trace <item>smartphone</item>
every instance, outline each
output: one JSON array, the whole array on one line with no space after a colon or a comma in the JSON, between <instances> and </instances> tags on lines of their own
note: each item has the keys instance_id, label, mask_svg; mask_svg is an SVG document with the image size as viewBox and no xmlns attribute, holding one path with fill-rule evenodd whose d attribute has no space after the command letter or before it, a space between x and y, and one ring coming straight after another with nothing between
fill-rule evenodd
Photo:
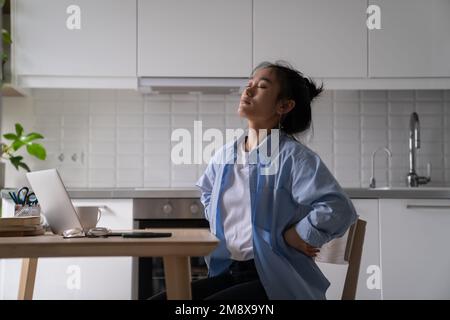
<instances>
[{"instance_id":1,"label":"smartphone","mask_svg":"<svg viewBox=\"0 0 450 320\"><path fill-rule=\"evenodd\" d=\"M171 237L172 235L172 233L160 232L139 232L133 231L135 232L127 232L121 233L121 236L124 238L152 238L167 237Z\"/></svg>"}]
</instances>

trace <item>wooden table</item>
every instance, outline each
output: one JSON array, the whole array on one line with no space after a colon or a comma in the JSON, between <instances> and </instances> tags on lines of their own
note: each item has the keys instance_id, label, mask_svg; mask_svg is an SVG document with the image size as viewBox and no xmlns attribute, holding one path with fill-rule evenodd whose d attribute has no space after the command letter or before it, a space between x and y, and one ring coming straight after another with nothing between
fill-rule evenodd
<instances>
[{"instance_id":1,"label":"wooden table","mask_svg":"<svg viewBox=\"0 0 450 320\"><path fill-rule=\"evenodd\" d=\"M122 256L145 257L163 257L167 295L168 299L191 299L191 293L190 282L191 278L190 261L190 256L205 256L212 252L218 243L217 238L206 229L158 229L152 231L171 232L173 237L161 238L124 238L120 237L98 238L79 238L65 239L61 236L49 234L31 237L8 237L0 238L0 258L23 258L18 299L32 299L37 268L38 258L43 257L113 257Z\"/></svg>"}]
</instances>

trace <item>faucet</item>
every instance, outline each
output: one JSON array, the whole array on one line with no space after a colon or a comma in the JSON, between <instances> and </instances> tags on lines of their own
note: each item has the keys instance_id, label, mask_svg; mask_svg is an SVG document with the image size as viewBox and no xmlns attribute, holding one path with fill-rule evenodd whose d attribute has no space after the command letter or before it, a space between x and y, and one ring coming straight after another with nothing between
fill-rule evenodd
<instances>
[{"instance_id":1,"label":"faucet","mask_svg":"<svg viewBox=\"0 0 450 320\"><path fill-rule=\"evenodd\" d=\"M407 174L406 181L408 187L417 187L421 184L426 184L431 181L431 165L429 162L427 165L427 176L425 177L417 175L416 170L416 152L420 147L420 126L418 114L415 112L413 112L410 117L409 147L409 173Z\"/></svg>"},{"instance_id":2,"label":"faucet","mask_svg":"<svg viewBox=\"0 0 450 320\"><path fill-rule=\"evenodd\" d=\"M374 176L375 166L375 156L377 152L381 150L385 151L388 155L390 157L392 157L391 151L386 147L381 147L379 148L373 152L372 157L372 173L370 181L370 188L376 188L376 181Z\"/></svg>"}]
</instances>

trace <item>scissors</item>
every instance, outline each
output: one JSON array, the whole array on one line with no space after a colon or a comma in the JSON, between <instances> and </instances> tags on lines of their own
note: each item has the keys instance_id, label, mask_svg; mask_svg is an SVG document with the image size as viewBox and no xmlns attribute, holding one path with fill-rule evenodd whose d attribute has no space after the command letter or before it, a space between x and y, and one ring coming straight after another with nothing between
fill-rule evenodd
<instances>
[{"instance_id":1,"label":"scissors","mask_svg":"<svg viewBox=\"0 0 450 320\"><path fill-rule=\"evenodd\" d=\"M23 187L17 192L17 196L16 199L18 204L25 205L34 205L38 203L37 198L34 192L29 193L29 188L27 187Z\"/></svg>"}]
</instances>

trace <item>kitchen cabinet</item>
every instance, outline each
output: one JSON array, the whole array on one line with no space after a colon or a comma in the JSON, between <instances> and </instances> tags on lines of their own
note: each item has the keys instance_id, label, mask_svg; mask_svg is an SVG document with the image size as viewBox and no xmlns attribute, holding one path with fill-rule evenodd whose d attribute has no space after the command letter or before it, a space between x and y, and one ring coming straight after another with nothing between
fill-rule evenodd
<instances>
[{"instance_id":1,"label":"kitchen cabinet","mask_svg":"<svg viewBox=\"0 0 450 320\"><path fill-rule=\"evenodd\" d=\"M252 64L252 0L193 0L189 1L167 0L138 0L138 76L155 77L248 77L251 72Z\"/></svg>"},{"instance_id":2,"label":"kitchen cabinet","mask_svg":"<svg viewBox=\"0 0 450 320\"><path fill-rule=\"evenodd\" d=\"M13 24L13 43L15 55L14 67L19 85L35 87L91 87L103 87L107 88L136 86L136 0L98 0L94 1L84 0L16 0L12 2Z\"/></svg>"},{"instance_id":3,"label":"kitchen cabinet","mask_svg":"<svg viewBox=\"0 0 450 320\"><path fill-rule=\"evenodd\" d=\"M297 68L308 76L321 77L338 77L343 78L350 77L363 78L367 76L367 39L366 16L367 0L345 0L341 1L325 0L287 0L283 1L271 0L254 0L254 31L253 44L254 56L253 60L254 66L265 60L273 61L283 59L290 62Z\"/></svg>"},{"instance_id":4,"label":"kitchen cabinet","mask_svg":"<svg viewBox=\"0 0 450 320\"><path fill-rule=\"evenodd\" d=\"M432 200L380 199L380 234L383 295L384 299L450 299L450 256L448 248L448 232L450 224L450 200Z\"/></svg>"},{"instance_id":5,"label":"kitchen cabinet","mask_svg":"<svg viewBox=\"0 0 450 320\"><path fill-rule=\"evenodd\" d=\"M359 217L367 222L364 242L359 275L356 297L359 300L379 300L382 298L381 289L380 257L379 226L379 199L353 199L352 201Z\"/></svg>"},{"instance_id":6,"label":"kitchen cabinet","mask_svg":"<svg viewBox=\"0 0 450 320\"><path fill-rule=\"evenodd\" d=\"M370 4L379 5L381 14L381 30L369 30L369 77L450 77L450 38L448 34L450 30L450 0L432 0L428 1L416 0L370 0Z\"/></svg>"},{"instance_id":7,"label":"kitchen cabinet","mask_svg":"<svg viewBox=\"0 0 450 320\"><path fill-rule=\"evenodd\" d=\"M132 284L132 257L95 258L80 257L82 258L45 258L39 259L34 292L34 299L133 299ZM103 206L102 215L98 225L114 229L132 229L132 199L73 199L74 206ZM16 299L17 297L21 263L21 259L2 259L0 263L0 299Z\"/></svg>"},{"instance_id":8,"label":"kitchen cabinet","mask_svg":"<svg viewBox=\"0 0 450 320\"><path fill-rule=\"evenodd\" d=\"M360 219L365 220L367 223L360 268L356 297L359 300L381 300L381 284L380 263L379 230L379 222L378 199L352 199L355 208ZM347 265L336 265L332 264L318 263L321 270L331 283L327 293L327 299L334 300L341 299L343 287L347 269Z\"/></svg>"}]
</instances>

